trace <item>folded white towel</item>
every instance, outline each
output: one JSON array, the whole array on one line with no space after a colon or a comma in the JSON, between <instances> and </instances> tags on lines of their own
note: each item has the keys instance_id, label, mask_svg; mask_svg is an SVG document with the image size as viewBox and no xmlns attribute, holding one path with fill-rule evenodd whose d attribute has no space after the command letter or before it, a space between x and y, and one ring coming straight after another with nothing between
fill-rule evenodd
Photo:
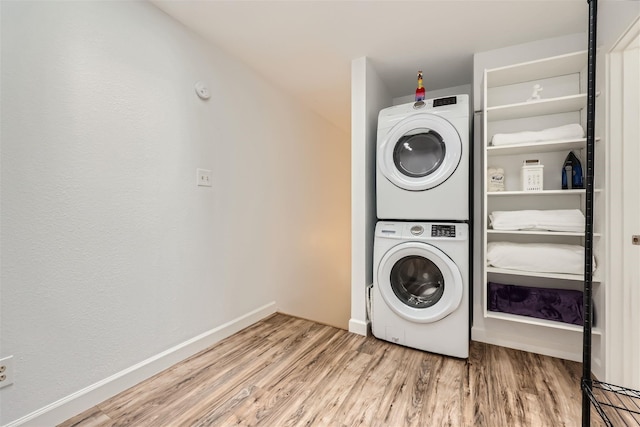
<instances>
[{"instance_id":1,"label":"folded white towel","mask_svg":"<svg viewBox=\"0 0 640 427\"><path fill-rule=\"evenodd\" d=\"M584 274L584 247L575 245L535 243L527 244L508 242L489 242L487 249L487 264L499 268L533 272L575 274ZM595 271L595 259L593 259L593 270Z\"/></svg>"},{"instance_id":2,"label":"folded white towel","mask_svg":"<svg viewBox=\"0 0 640 427\"><path fill-rule=\"evenodd\" d=\"M585 228L585 218L583 213L577 209L565 209L561 210L530 210L508 211L493 211L489 216L491 225L494 230L539 230L569 232L584 232Z\"/></svg>"},{"instance_id":3,"label":"folded white towel","mask_svg":"<svg viewBox=\"0 0 640 427\"><path fill-rule=\"evenodd\" d=\"M494 135L491 142L493 146L539 142L579 138L584 138L584 130L580 124L570 124L553 128L549 128L541 131L526 131L513 133L499 134Z\"/></svg>"}]
</instances>

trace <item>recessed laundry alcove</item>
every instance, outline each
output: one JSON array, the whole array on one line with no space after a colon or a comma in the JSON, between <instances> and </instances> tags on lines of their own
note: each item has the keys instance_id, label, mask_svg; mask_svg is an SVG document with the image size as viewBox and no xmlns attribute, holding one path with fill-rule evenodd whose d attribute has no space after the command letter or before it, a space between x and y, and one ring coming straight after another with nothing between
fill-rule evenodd
<instances>
[{"instance_id":1,"label":"recessed laundry alcove","mask_svg":"<svg viewBox=\"0 0 640 427\"><path fill-rule=\"evenodd\" d=\"M580 33L476 53L470 73L472 80L455 87L427 91L427 99L464 93L470 94L472 113L471 117L472 177L472 214L473 242L471 283L473 294L473 315L471 335L473 340L574 360L580 360L581 337L579 333L569 334L525 324L513 324L484 316L482 269L481 222L482 187L484 168L482 164L482 82L484 70L585 50L587 42L585 34ZM367 285L372 282L372 270L373 234L376 222L376 129L378 112L385 107L413 101L413 93L391 93L388 87L396 87L397 83L382 79L376 69L376 62L364 56L352 62L352 294L351 332L367 334L367 319L366 302ZM397 79L413 79L412 74L398 76ZM604 368L596 362L594 369L599 372Z\"/></svg>"}]
</instances>

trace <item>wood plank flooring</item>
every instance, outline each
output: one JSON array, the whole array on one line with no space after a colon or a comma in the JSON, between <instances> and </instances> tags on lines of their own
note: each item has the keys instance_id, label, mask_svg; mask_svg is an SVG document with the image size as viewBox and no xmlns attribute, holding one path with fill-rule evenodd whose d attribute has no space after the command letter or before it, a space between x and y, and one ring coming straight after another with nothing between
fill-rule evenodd
<instances>
[{"instance_id":1,"label":"wood plank flooring","mask_svg":"<svg viewBox=\"0 0 640 427\"><path fill-rule=\"evenodd\" d=\"M349 333L343 330L280 314L275 314L61 424L62 427L167 426L399 426L556 427L581 425L580 364L524 352L473 342L469 359L463 360L436 355ZM601 426L594 414L592 426Z\"/></svg>"}]
</instances>

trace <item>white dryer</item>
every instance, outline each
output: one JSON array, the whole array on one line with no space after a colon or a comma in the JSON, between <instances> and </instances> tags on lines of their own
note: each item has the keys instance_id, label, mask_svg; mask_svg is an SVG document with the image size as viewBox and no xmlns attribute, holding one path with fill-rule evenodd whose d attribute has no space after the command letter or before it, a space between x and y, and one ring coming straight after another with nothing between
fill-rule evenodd
<instances>
[{"instance_id":1,"label":"white dryer","mask_svg":"<svg viewBox=\"0 0 640 427\"><path fill-rule=\"evenodd\" d=\"M468 95L457 95L448 97L394 106L381 110L378 117L376 190L377 200L377 215L378 219L437 220L469 220L469 169L470 165L469 126L470 117Z\"/></svg>"},{"instance_id":2,"label":"white dryer","mask_svg":"<svg viewBox=\"0 0 640 427\"><path fill-rule=\"evenodd\" d=\"M370 319L373 335L379 339L430 352L467 359L469 351L469 246L468 223L382 222L378 222L375 232L373 286L371 297Z\"/></svg>"}]
</instances>

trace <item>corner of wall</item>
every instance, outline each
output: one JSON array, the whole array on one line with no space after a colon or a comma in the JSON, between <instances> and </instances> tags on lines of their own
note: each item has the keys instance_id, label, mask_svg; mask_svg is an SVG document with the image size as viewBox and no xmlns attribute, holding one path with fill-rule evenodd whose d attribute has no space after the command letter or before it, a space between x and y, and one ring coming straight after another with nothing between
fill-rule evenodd
<instances>
[{"instance_id":1,"label":"corner of wall","mask_svg":"<svg viewBox=\"0 0 640 427\"><path fill-rule=\"evenodd\" d=\"M368 58L362 57L352 61L352 253L351 312L350 330L354 329L366 333L366 287L372 282L373 270L373 236L376 220L375 177L375 157L377 118L378 112L383 108L392 104L392 99L385 84L380 78Z\"/></svg>"}]
</instances>

